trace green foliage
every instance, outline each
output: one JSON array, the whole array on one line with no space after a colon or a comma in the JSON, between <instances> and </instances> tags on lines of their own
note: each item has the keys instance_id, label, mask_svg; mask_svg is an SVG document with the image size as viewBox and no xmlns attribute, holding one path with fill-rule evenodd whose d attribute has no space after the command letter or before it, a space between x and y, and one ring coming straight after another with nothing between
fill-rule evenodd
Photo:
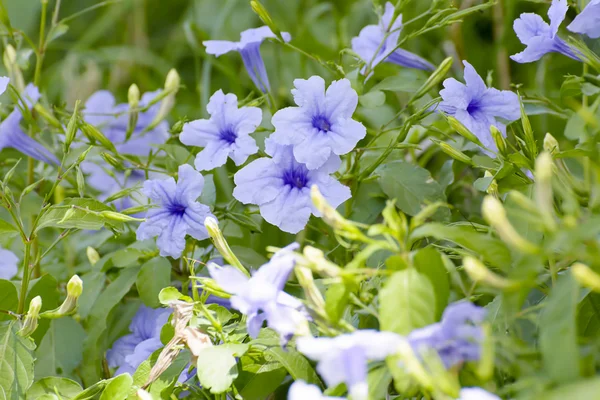
<instances>
[{"instance_id":1,"label":"green foliage","mask_svg":"<svg viewBox=\"0 0 600 400\"><path fill-rule=\"evenodd\" d=\"M9 322L4 322L0 324L0 389L2 389L3 398L13 400L22 399L33 382L34 374L33 366L35 345L32 339L20 337L17 333L18 328L16 322L13 321Z\"/></svg>"}]
</instances>

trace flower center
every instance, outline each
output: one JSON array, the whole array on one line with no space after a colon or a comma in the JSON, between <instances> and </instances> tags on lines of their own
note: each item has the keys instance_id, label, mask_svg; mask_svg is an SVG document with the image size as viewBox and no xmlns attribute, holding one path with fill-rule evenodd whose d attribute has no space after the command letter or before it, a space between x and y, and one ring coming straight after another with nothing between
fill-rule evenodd
<instances>
[{"instance_id":1,"label":"flower center","mask_svg":"<svg viewBox=\"0 0 600 400\"><path fill-rule=\"evenodd\" d=\"M178 216L180 217L184 215L186 211L187 207L185 205L177 203L173 203L168 206L168 210L171 215Z\"/></svg>"},{"instance_id":2,"label":"flower center","mask_svg":"<svg viewBox=\"0 0 600 400\"><path fill-rule=\"evenodd\" d=\"M480 107L478 103L479 102L472 102L468 105L467 110L467 112L470 114L472 114L478 111Z\"/></svg>"},{"instance_id":3,"label":"flower center","mask_svg":"<svg viewBox=\"0 0 600 400\"><path fill-rule=\"evenodd\" d=\"M237 138L237 134L234 132L232 128L228 128L226 129L221 131L220 134L220 138L224 141L230 144L236 143L235 142Z\"/></svg>"},{"instance_id":4,"label":"flower center","mask_svg":"<svg viewBox=\"0 0 600 400\"><path fill-rule=\"evenodd\" d=\"M312 126L319 130L324 132L328 132L331 128L331 124L327 118L321 115L319 115L312 118Z\"/></svg>"},{"instance_id":5,"label":"flower center","mask_svg":"<svg viewBox=\"0 0 600 400\"><path fill-rule=\"evenodd\" d=\"M289 186L293 188L301 189L307 186L308 180L307 172L308 172L305 168L299 167L293 167L293 168L285 171L283 175L284 184Z\"/></svg>"}]
</instances>

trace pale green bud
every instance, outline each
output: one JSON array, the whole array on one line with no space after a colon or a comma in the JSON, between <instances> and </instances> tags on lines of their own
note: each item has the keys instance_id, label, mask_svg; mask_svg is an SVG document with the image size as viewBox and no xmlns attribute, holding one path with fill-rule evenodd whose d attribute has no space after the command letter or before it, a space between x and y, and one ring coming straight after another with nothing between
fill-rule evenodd
<instances>
[{"instance_id":1,"label":"pale green bud","mask_svg":"<svg viewBox=\"0 0 600 400\"><path fill-rule=\"evenodd\" d=\"M103 211L98 214L104 218L120 222L142 222L146 220L144 219L136 218L131 216L112 211Z\"/></svg>"},{"instance_id":2,"label":"pale green bud","mask_svg":"<svg viewBox=\"0 0 600 400\"><path fill-rule=\"evenodd\" d=\"M361 239L363 236L359 229L351 222L342 217L327 201L322 195L317 186L318 185L312 185L311 190L311 198L315 207L321 214L321 218L337 232L351 239Z\"/></svg>"},{"instance_id":3,"label":"pale green bud","mask_svg":"<svg viewBox=\"0 0 600 400\"><path fill-rule=\"evenodd\" d=\"M4 64L9 74L10 80L12 85L16 87L20 94L25 90L25 85L22 73L17 63L17 56L15 48L12 45L8 44L5 48L3 59Z\"/></svg>"},{"instance_id":4,"label":"pale green bud","mask_svg":"<svg viewBox=\"0 0 600 400\"><path fill-rule=\"evenodd\" d=\"M385 208L382 213L384 220L389 228L395 233L399 240L404 240L408 229L407 226L407 222L406 218L403 213L397 211L395 205L395 200L388 200Z\"/></svg>"},{"instance_id":5,"label":"pale green bud","mask_svg":"<svg viewBox=\"0 0 600 400\"><path fill-rule=\"evenodd\" d=\"M88 246L86 250L86 254L89 261L92 266L94 266L100 259L101 258L97 250L90 246Z\"/></svg>"},{"instance_id":6,"label":"pale green bud","mask_svg":"<svg viewBox=\"0 0 600 400\"><path fill-rule=\"evenodd\" d=\"M118 170L122 170L124 167L122 163L109 153L104 152L100 154L103 159L109 164L113 167Z\"/></svg>"},{"instance_id":7,"label":"pale green bud","mask_svg":"<svg viewBox=\"0 0 600 400\"><path fill-rule=\"evenodd\" d=\"M237 257L231 249L218 225L218 223L216 219L212 217L207 217L204 222L204 224L210 237L212 242L215 247L227 262L241 271L246 275L249 276L248 272L243 266Z\"/></svg>"},{"instance_id":8,"label":"pale green bud","mask_svg":"<svg viewBox=\"0 0 600 400\"><path fill-rule=\"evenodd\" d=\"M30 335L37 329L38 323L39 313L41 309L42 305L42 300L40 296L36 296L31 300L30 304L29 309L26 316L22 326L18 333L20 335L25 337Z\"/></svg>"},{"instance_id":9,"label":"pale green bud","mask_svg":"<svg viewBox=\"0 0 600 400\"><path fill-rule=\"evenodd\" d=\"M61 130L63 129L63 126L60 121L51 114L42 104L38 102L38 103L35 104L34 108L37 114L39 115L50 125Z\"/></svg>"},{"instance_id":10,"label":"pale green bud","mask_svg":"<svg viewBox=\"0 0 600 400\"><path fill-rule=\"evenodd\" d=\"M67 209L63 217L58 223L59 225L64 223L69 220L75 216L76 211L74 207L70 207L72 208Z\"/></svg>"},{"instance_id":11,"label":"pale green bud","mask_svg":"<svg viewBox=\"0 0 600 400\"><path fill-rule=\"evenodd\" d=\"M78 99L75 104L74 110L72 115L67 126L66 135L65 133L64 152L66 153L70 150L70 146L74 139L78 130L78 114L80 103Z\"/></svg>"},{"instance_id":12,"label":"pale green bud","mask_svg":"<svg viewBox=\"0 0 600 400\"><path fill-rule=\"evenodd\" d=\"M264 24L268 26L275 35L282 41L284 41L280 31L275 24L269 14L265 7L257 0L251 0L250 4L253 11L257 14Z\"/></svg>"},{"instance_id":13,"label":"pale green bud","mask_svg":"<svg viewBox=\"0 0 600 400\"><path fill-rule=\"evenodd\" d=\"M311 270L306 267L302 266L296 265L295 274L297 278L305 293L307 299L314 310L318 312L322 315L326 315L325 308L325 302L323 297L320 291L316 286Z\"/></svg>"},{"instance_id":14,"label":"pale green bud","mask_svg":"<svg viewBox=\"0 0 600 400\"><path fill-rule=\"evenodd\" d=\"M78 275L74 275L69 281L67 285L67 297L61 305L57 308L53 310L42 313L40 317L48 319L53 319L58 318L75 313L77 307L78 299L81 295L83 290L83 283Z\"/></svg>"},{"instance_id":15,"label":"pale green bud","mask_svg":"<svg viewBox=\"0 0 600 400\"><path fill-rule=\"evenodd\" d=\"M451 116L447 116L446 118L451 128L461 136L470 141L480 146L480 147L484 147L480 140L467 128L459 121L455 118Z\"/></svg>"},{"instance_id":16,"label":"pale green bud","mask_svg":"<svg viewBox=\"0 0 600 400\"><path fill-rule=\"evenodd\" d=\"M176 69L172 68L168 73L165 82L165 90L171 92L176 92L179 90L180 84L180 77ZM138 91L138 98L139 96L139 89Z\"/></svg>"},{"instance_id":17,"label":"pale green bud","mask_svg":"<svg viewBox=\"0 0 600 400\"><path fill-rule=\"evenodd\" d=\"M507 154L507 145L506 141L504 137L498 128L492 125L491 127L490 125L490 131L492 138L494 141L498 149L500 154L505 155Z\"/></svg>"},{"instance_id":18,"label":"pale green bud","mask_svg":"<svg viewBox=\"0 0 600 400\"><path fill-rule=\"evenodd\" d=\"M113 143L101 132L95 127L89 124L84 123L81 128L82 132L91 140L94 142L98 142L104 147L115 153L117 152L115 147Z\"/></svg>"},{"instance_id":19,"label":"pale green bud","mask_svg":"<svg viewBox=\"0 0 600 400\"><path fill-rule=\"evenodd\" d=\"M304 257L310 264L314 271L321 275L333 278L339 277L342 271L340 267L334 263L326 259L324 253L319 249L315 248L311 246L305 246L303 249L303 253Z\"/></svg>"},{"instance_id":20,"label":"pale green bud","mask_svg":"<svg viewBox=\"0 0 600 400\"><path fill-rule=\"evenodd\" d=\"M469 165L473 165L472 159L464 153L445 142L435 140L435 143L439 146L442 151L454 159Z\"/></svg>"},{"instance_id":21,"label":"pale green bud","mask_svg":"<svg viewBox=\"0 0 600 400\"><path fill-rule=\"evenodd\" d=\"M492 179L491 183L490 184L486 190L486 193L493 195L497 197L498 197L498 185L495 179ZM490 172L486 170L484 174L484 177L491 178L493 178L493 176Z\"/></svg>"},{"instance_id":22,"label":"pale green bud","mask_svg":"<svg viewBox=\"0 0 600 400\"><path fill-rule=\"evenodd\" d=\"M543 145L543 147L545 151L551 153L549 154L554 154L560 152L560 149L558 141L549 133L547 133L544 138Z\"/></svg>"},{"instance_id":23,"label":"pale green bud","mask_svg":"<svg viewBox=\"0 0 600 400\"><path fill-rule=\"evenodd\" d=\"M445 78L453 64L453 57L447 57L437 68L430 76L426 81L417 91L413 96L409 103L411 103L427 94L431 89L438 86L441 81Z\"/></svg>"},{"instance_id":24,"label":"pale green bud","mask_svg":"<svg viewBox=\"0 0 600 400\"><path fill-rule=\"evenodd\" d=\"M139 104L140 96L140 91L137 85L136 84L132 84L129 88L128 93L128 101L130 108L137 108Z\"/></svg>"},{"instance_id":25,"label":"pale green bud","mask_svg":"<svg viewBox=\"0 0 600 400\"><path fill-rule=\"evenodd\" d=\"M475 258L467 256L463 260L463 265L464 269L472 280L475 282L482 282L492 287L500 289L509 289L517 287L518 284L496 274L489 270L485 265Z\"/></svg>"},{"instance_id":26,"label":"pale green bud","mask_svg":"<svg viewBox=\"0 0 600 400\"><path fill-rule=\"evenodd\" d=\"M557 224L554 218L554 199L552 185L553 162L552 157L549 152L543 151L537 158L535 164L535 170L534 197L538 208L543 218L543 222L547 229L553 231L557 229Z\"/></svg>"},{"instance_id":27,"label":"pale green bud","mask_svg":"<svg viewBox=\"0 0 600 400\"><path fill-rule=\"evenodd\" d=\"M573 276L576 280L581 286L586 287L596 292L600 292L600 275L595 272L586 265L578 262L571 266L571 271Z\"/></svg>"}]
</instances>

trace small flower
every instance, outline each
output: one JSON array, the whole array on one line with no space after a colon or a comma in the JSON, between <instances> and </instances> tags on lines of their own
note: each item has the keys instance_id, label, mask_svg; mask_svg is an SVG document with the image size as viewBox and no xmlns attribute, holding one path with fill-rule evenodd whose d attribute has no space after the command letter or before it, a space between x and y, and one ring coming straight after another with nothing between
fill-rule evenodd
<instances>
[{"instance_id":1,"label":"small flower","mask_svg":"<svg viewBox=\"0 0 600 400\"><path fill-rule=\"evenodd\" d=\"M20 125L23 116L20 108L16 107L5 120L0 123L0 150L7 147L13 148L30 157L49 164L59 164L59 159L41 144L26 134L22 129ZM27 108L31 109L41 96L39 90L30 83L21 95L25 104L20 104L20 107ZM0 89L5 89L0 91L0 95L6 88L8 82L5 78L0 80Z\"/></svg>"},{"instance_id":2,"label":"small flower","mask_svg":"<svg viewBox=\"0 0 600 400\"><path fill-rule=\"evenodd\" d=\"M480 325L485 318L486 310L466 301L450 304L444 312L441 322L413 331L408 335L408 340L416 352L431 349L436 351L447 368L451 367L465 361L475 361L480 358L481 344L483 337L483 332Z\"/></svg>"},{"instance_id":3,"label":"small flower","mask_svg":"<svg viewBox=\"0 0 600 400\"><path fill-rule=\"evenodd\" d=\"M550 24L546 23L539 14L529 13L523 13L519 18L514 21L513 28L519 39L526 47L523 52L510 56L515 61L521 63L527 63L537 61L546 54L552 52L557 52L576 60L580 60L575 51L562 39L558 35L558 30L566 15L568 8L567 0L553 0L548 12L550 20Z\"/></svg>"},{"instance_id":4,"label":"small flower","mask_svg":"<svg viewBox=\"0 0 600 400\"><path fill-rule=\"evenodd\" d=\"M332 338L326 338L302 337L297 340L297 349L306 356L318 362L317 370L329 387L333 387L345 382L351 398L355 400L368 399L368 391L367 377L368 369L368 361L382 360L395 353L402 337L390 332L382 332L371 330L360 330L349 334L345 334Z\"/></svg>"},{"instance_id":5,"label":"small flower","mask_svg":"<svg viewBox=\"0 0 600 400\"><path fill-rule=\"evenodd\" d=\"M224 165L228 156L233 159L236 165L241 165L247 160L249 156L257 152L258 148L254 139L249 134L254 132L262 119L262 109L255 107L243 107L238 109L237 98L234 94L224 94L222 90L218 90L211 98L207 106L207 110L212 117L208 119L196 120L185 124L179 140L186 145L204 147L202 151L196 155L195 166L198 171L209 170Z\"/></svg>"},{"instance_id":6,"label":"small flower","mask_svg":"<svg viewBox=\"0 0 600 400\"><path fill-rule=\"evenodd\" d=\"M515 93L508 91L503 91L493 88L488 88L483 80L477 73L473 66L464 60L464 77L466 84L461 83L453 78L446 79L443 84L445 88L439 92L443 100L438 107L445 113L453 116L475 135L487 148L497 151L497 147L490 132L490 127L495 126L506 136L506 125L496 119L500 118L509 122L519 119L520 115L520 106L518 97Z\"/></svg>"},{"instance_id":7,"label":"small flower","mask_svg":"<svg viewBox=\"0 0 600 400\"><path fill-rule=\"evenodd\" d=\"M417 55L403 49L396 48L403 27L402 22L402 14L393 20L395 7L392 3L387 2L385 6L385 11L380 20L378 25L369 25L365 27L360 31L359 36L352 39L352 50L357 54L365 61L365 65L361 70L361 74L368 74L380 63L384 61L411 68L426 70L434 70L435 66L426 60Z\"/></svg>"},{"instance_id":8,"label":"small flower","mask_svg":"<svg viewBox=\"0 0 600 400\"><path fill-rule=\"evenodd\" d=\"M569 30L576 33L584 34L594 39L600 38L600 0L591 0L581 13L579 14L567 28Z\"/></svg>"},{"instance_id":9,"label":"small flower","mask_svg":"<svg viewBox=\"0 0 600 400\"><path fill-rule=\"evenodd\" d=\"M247 331L251 337L256 338L264 322L267 321L267 326L279 333L284 344L307 323L303 307L300 301L283 291L286 282L295 265L295 258L292 252L299 247L294 243L274 254L270 261L260 268L249 278L239 270L231 266L220 267L212 262L207 266L211 276L222 289L233 295L230 300L232 308L236 309L247 316Z\"/></svg>"},{"instance_id":10,"label":"small flower","mask_svg":"<svg viewBox=\"0 0 600 400\"><path fill-rule=\"evenodd\" d=\"M339 397L324 396L318 386L310 384L300 380L296 380L290 387L288 394L288 400L343 400Z\"/></svg>"},{"instance_id":11,"label":"small flower","mask_svg":"<svg viewBox=\"0 0 600 400\"><path fill-rule=\"evenodd\" d=\"M111 368L118 368L114 376L124 373L134 374L139 365L144 361L155 351L163 347L160 337L160 332L162 328L168 321L171 311L167 309L154 309L141 305L133 319L129 327L131 333L118 339L107 353L106 358Z\"/></svg>"},{"instance_id":12,"label":"small flower","mask_svg":"<svg viewBox=\"0 0 600 400\"><path fill-rule=\"evenodd\" d=\"M234 51L240 52L245 66L250 77L257 87L264 93L270 92L270 86L264 62L260 53L260 46L263 41L268 38L275 38L276 36L267 25L263 27L245 30L241 34L241 38L239 42L235 42L220 40L211 40L202 42L206 47L206 52L218 57L229 52ZM290 34L286 32L282 32L282 36L285 42L289 42L291 38Z\"/></svg>"},{"instance_id":13,"label":"small flower","mask_svg":"<svg viewBox=\"0 0 600 400\"><path fill-rule=\"evenodd\" d=\"M320 215L312 203L310 192L311 186L316 184L329 204L336 207L351 197L350 190L329 175L339 169L340 161L339 157L332 157L318 169L309 170L305 165L297 162L293 155L292 146L281 146L269 138L266 141L266 152L274 158L263 157L253 161L236 173L234 180L236 186L233 192L235 198L245 204L258 204L262 217L268 222L277 226L285 232L296 233L303 229L309 220L311 214Z\"/></svg>"},{"instance_id":14,"label":"small flower","mask_svg":"<svg viewBox=\"0 0 600 400\"><path fill-rule=\"evenodd\" d=\"M500 397L488 392L483 389L476 387L467 387L461 389L459 396L461 396L456 400L501 400Z\"/></svg>"},{"instance_id":15,"label":"small flower","mask_svg":"<svg viewBox=\"0 0 600 400\"><path fill-rule=\"evenodd\" d=\"M12 278L18 273L18 259L16 255L12 251L0 248L0 279L10 280Z\"/></svg>"},{"instance_id":16,"label":"small flower","mask_svg":"<svg viewBox=\"0 0 600 400\"><path fill-rule=\"evenodd\" d=\"M205 179L189 165L183 165L179 167L177 184L173 178L162 180L149 180L144 183L143 192L158 208L149 211L144 222L139 227L137 231L137 240L144 240L158 235L157 243L161 256L170 256L174 258L179 258L185 247L185 239L188 234L198 240L208 239L208 234L204 225L204 221L207 216L212 216L209 207L196 201L202 191Z\"/></svg>"},{"instance_id":17,"label":"small flower","mask_svg":"<svg viewBox=\"0 0 600 400\"><path fill-rule=\"evenodd\" d=\"M335 80L325 92L325 81L320 76L313 76L307 80L297 79L293 82L296 88L292 90L294 100L298 107L288 107L278 111L272 118L272 124L276 127L272 137L275 142L284 145L292 145L295 158L298 162L303 163L311 170L319 168L325 164L330 157L349 153L366 134L366 128L360 123L351 118L357 106L358 96L347 79Z\"/></svg>"}]
</instances>

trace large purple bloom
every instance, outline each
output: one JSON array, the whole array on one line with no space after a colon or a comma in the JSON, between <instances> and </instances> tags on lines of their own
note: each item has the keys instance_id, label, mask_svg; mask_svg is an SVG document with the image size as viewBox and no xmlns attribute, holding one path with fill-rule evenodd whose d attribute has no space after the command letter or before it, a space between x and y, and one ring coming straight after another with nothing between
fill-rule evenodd
<instances>
[{"instance_id":1,"label":"large purple bloom","mask_svg":"<svg viewBox=\"0 0 600 400\"><path fill-rule=\"evenodd\" d=\"M141 305L133 319L129 327L131 333L118 339L107 353L106 356L108 363L111 368L118 368L114 376L124 373L134 374L139 365L144 361L155 351L159 349L163 346L160 338L160 332L162 328L167 322L171 312L169 309L154 309Z\"/></svg>"},{"instance_id":2,"label":"large purple bloom","mask_svg":"<svg viewBox=\"0 0 600 400\"><path fill-rule=\"evenodd\" d=\"M12 251L0 248L0 279L10 280L12 278L18 273L18 259L16 255Z\"/></svg>"},{"instance_id":3,"label":"large purple bloom","mask_svg":"<svg viewBox=\"0 0 600 400\"><path fill-rule=\"evenodd\" d=\"M21 104L12 111L5 120L0 123L0 150L7 147L13 148L30 157L49 164L59 164L59 160L48 149L25 133L20 126L21 121L23 117L21 109L19 107L31 109L41 96L39 90L30 83L25 89L21 96L25 104ZM8 78L0 77L0 95L4 92L8 84Z\"/></svg>"},{"instance_id":4,"label":"large purple bloom","mask_svg":"<svg viewBox=\"0 0 600 400\"><path fill-rule=\"evenodd\" d=\"M292 145L295 158L298 162L303 163L311 170L322 167L331 157L349 153L366 134L366 127L351 118L357 106L358 96L347 79L336 80L325 91L325 81L320 76L313 76L307 80L297 78L294 82L295 87L292 91L294 100L298 107L288 107L278 111L271 120L275 130L271 137L276 142L283 145Z\"/></svg>"},{"instance_id":5,"label":"large purple bloom","mask_svg":"<svg viewBox=\"0 0 600 400\"><path fill-rule=\"evenodd\" d=\"M305 165L300 163L294 158L292 147L279 145L269 138L266 141L266 151L272 158L263 157L253 161L236 173L234 180L236 186L233 192L235 198L245 204L253 204L258 205L262 216L268 222L287 232L296 233L303 229L308 221L311 214L320 215L313 205L310 196L310 187L316 183L323 195L332 206L336 207L351 197L350 190L329 175L340 167L340 157L332 157L318 169L309 170Z\"/></svg>"},{"instance_id":6,"label":"large purple bloom","mask_svg":"<svg viewBox=\"0 0 600 400\"><path fill-rule=\"evenodd\" d=\"M415 54L400 48L396 48L402 29L402 14L394 19L395 6L388 1L385 6L385 11L380 20L378 25L369 25L363 28L359 34L359 36L352 39L352 50L360 56L365 62L365 65L360 72L364 74L371 72L380 62L389 62L406 67L427 70L434 70L435 66L428 61Z\"/></svg>"},{"instance_id":7,"label":"large purple bloom","mask_svg":"<svg viewBox=\"0 0 600 400\"><path fill-rule=\"evenodd\" d=\"M520 118L520 106L518 97L515 93L508 91L503 91L493 88L488 88L483 80L477 73L473 66L464 60L464 77L466 85L453 78L446 79L443 84L445 88L439 92L443 100L439 105L440 110L449 115L453 116L478 137L486 147L495 151L497 147L490 133L490 127L495 125L504 135L506 131L506 125L496 118L511 122Z\"/></svg>"},{"instance_id":8,"label":"large purple bloom","mask_svg":"<svg viewBox=\"0 0 600 400\"><path fill-rule=\"evenodd\" d=\"M536 61L548 53L557 52L576 60L580 60L575 51L562 39L558 35L558 30L566 15L568 8L567 0L553 0L551 7L549 8L548 15L550 19L550 24L546 23L540 15L532 13L523 13L519 18L514 21L513 28L519 39L523 44L527 46L523 52L510 56L515 61L521 63L527 63Z\"/></svg>"},{"instance_id":9,"label":"large purple bloom","mask_svg":"<svg viewBox=\"0 0 600 400\"><path fill-rule=\"evenodd\" d=\"M198 240L206 239L209 235L204 225L205 218L212 215L208 206L202 204L196 201L202 192L204 179L202 175L186 164L179 167L177 184L173 178L162 180L149 180L144 183L143 193L159 208L149 210L145 221L139 227L137 231L137 240L143 240L158 236L157 243L161 256L170 256L174 258L179 258L184 250L186 241L185 239L188 234Z\"/></svg>"},{"instance_id":10,"label":"large purple bloom","mask_svg":"<svg viewBox=\"0 0 600 400\"><path fill-rule=\"evenodd\" d=\"M239 42L235 42L220 40L211 40L202 42L206 47L206 53L214 55L218 57L232 51L237 51L241 54L242 59L250 77L257 87L264 93L270 91L270 86L264 62L260 53L260 46L263 41L268 38L275 38L276 36L267 25L262 27L250 29L243 31ZM290 34L286 32L282 32L282 36L285 42L289 42L291 38Z\"/></svg>"},{"instance_id":11,"label":"large purple bloom","mask_svg":"<svg viewBox=\"0 0 600 400\"><path fill-rule=\"evenodd\" d=\"M241 165L247 160L249 156L257 152L258 148L254 139L249 134L254 132L262 119L262 110L257 107L243 107L238 109L237 98L234 94L224 94L222 90L218 90L211 98L207 106L207 110L212 117L209 119L196 120L185 124L180 135L180 141L186 145L204 147L202 151L196 155L195 166L198 171L209 170L224 165L228 157L232 158L236 165Z\"/></svg>"},{"instance_id":12,"label":"large purple bloom","mask_svg":"<svg viewBox=\"0 0 600 400\"><path fill-rule=\"evenodd\" d=\"M368 361L382 360L396 352L402 338L393 332L382 332L371 330L360 330L349 334L344 334L333 338L323 337L316 338L307 336L297 339L297 349L309 358L318 361L317 370L329 387L333 387L344 382L352 399L359 400L368 398L367 376L368 372Z\"/></svg>"},{"instance_id":13,"label":"large purple bloom","mask_svg":"<svg viewBox=\"0 0 600 400\"><path fill-rule=\"evenodd\" d=\"M424 350L435 350L447 368L466 361L475 361L480 358L481 348L481 342L483 338L483 332L481 326L486 314L485 309L466 301L462 301L448 306L444 312L441 322L413 331L409 334L408 339L414 350L418 353Z\"/></svg>"},{"instance_id":14,"label":"large purple bloom","mask_svg":"<svg viewBox=\"0 0 600 400\"><path fill-rule=\"evenodd\" d=\"M573 21L567 28L570 31L586 35L595 39L600 38L600 0L591 0L585 8Z\"/></svg>"},{"instance_id":15,"label":"large purple bloom","mask_svg":"<svg viewBox=\"0 0 600 400\"><path fill-rule=\"evenodd\" d=\"M236 309L247 316L247 331L251 337L256 338L264 322L272 329L279 333L283 343L288 342L306 320L304 309L300 301L283 291L286 282L295 265L293 251L299 247L295 243L275 253L271 260L260 268L249 278L237 269L231 266L220 267L212 262L207 266L211 276L222 289L233 295L230 300L232 308Z\"/></svg>"}]
</instances>

